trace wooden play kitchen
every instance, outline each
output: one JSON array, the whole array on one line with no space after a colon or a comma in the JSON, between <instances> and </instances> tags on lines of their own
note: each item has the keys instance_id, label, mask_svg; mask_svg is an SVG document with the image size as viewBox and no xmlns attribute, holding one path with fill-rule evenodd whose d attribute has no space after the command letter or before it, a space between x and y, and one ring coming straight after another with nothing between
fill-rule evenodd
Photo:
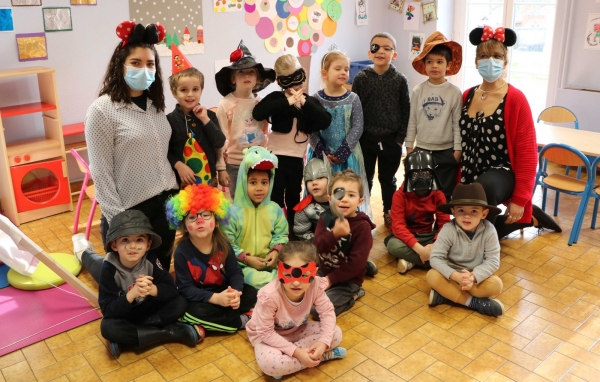
<instances>
[{"instance_id":1,"label":"wooden play kitchen","mask_svg":"<svg viewBox=\"0 0 600 382\"><path fill-rule=\"evenodd\" d=\"M65 149L56 82L55 70L52 68L40 67L0 70L0 90L6 82L14 87L15 82L25 88L32 77L36 76L39 93L39 102L12 105L0 107L0 201L4 214L16 225L67 211L72 211L73 207L67 170ZM43 135L28 139L7 142L7 133L14 129L24 129L28 127L19 124L15 124L11 122L10 126L3 126L7 119L16 119L29 114L41 115L43 123Z\"/></svg>"}]
</instances>

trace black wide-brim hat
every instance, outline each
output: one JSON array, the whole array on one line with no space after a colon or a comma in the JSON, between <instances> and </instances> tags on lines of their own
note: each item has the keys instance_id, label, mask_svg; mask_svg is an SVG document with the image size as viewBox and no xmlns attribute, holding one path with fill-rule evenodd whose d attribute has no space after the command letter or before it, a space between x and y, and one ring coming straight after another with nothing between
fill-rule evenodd
<instances>
[{"instance_id":1,"label":"black wide-brim hat","mask_svg":"<svg viewBox=\"0 0 600 382\"><path fill-rule=\"evenodd\" d=\"M257 68L260 78L252 92L259 92L275 81L276 77L276 74L274 70L269 68L264 68L262 64L258 63L255 58L241 40L237 50L231 53L230 58L231 65L222 68L215 76L215 80L218 91L224 97L235 90L231 78L234 71L251 68Z\"/></svg>"},{"instance_id":2,"label":"black wide-brim hat","mask_svg":"<svg viewBox=\"0 0 600 382\"><path fill-rule=\"evenodd\" d=\"M154 249L161 245L162 241L161 237L154 232L149 220L144 213L138 210L126 210L114 216L110 223L106 238L105 250L107 253L113 251L111 247L112 242L121 237L131 235L137 235L144 234L148 235L152 242L150 249Z\"/></svg>"},{"instance_id":3,"label":"black wide-brim hat","mask_svg":"<svg viewBox=\"0 0 600 382\"><path fill-rule=\"evenodd\" d=\"M452 207L461 206L481 206L489 210L489 214L493 215L497 215L502 212L500 208L487 204L487 198L483 186L479 183L473 183L468 185L461 184L457 184L452 194L451 200L449 203L438 205L437 208L440 211L448 214L452 214L451 209Z\"/></svg>"}]
</instances>

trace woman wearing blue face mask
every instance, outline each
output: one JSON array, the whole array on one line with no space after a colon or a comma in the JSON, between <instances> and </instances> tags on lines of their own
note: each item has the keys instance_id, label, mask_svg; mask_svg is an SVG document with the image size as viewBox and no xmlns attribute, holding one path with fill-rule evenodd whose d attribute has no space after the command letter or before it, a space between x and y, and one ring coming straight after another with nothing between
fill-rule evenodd
<instances>
[{"instance_id":1,"label":"woman wearing blue face mask","mask_svg":"<svg viewBox=\"0 0 600 382\"><path fill-rule=\"evenodd\" d=\"M553 219L532 203L532 193L537 167L537 144L533 119L527 99L522 92L506 82L503 74L508 62L508 48L516 43L517 36L514 31L508 28L493 28L485 26L471 31L469 37L471 43L476 46L476 66L482 78L482 83L464 92L462 115L460 120L462 143L462 160L461 183L479 182L485 188L488 204L493 205L503 204L507 206L505 214L487 218L495 224L499 239L516 230L532 226L549 229L561 233L561 228Z\"/></svg>"},{"instance_id":2,"label":"woman wearing blue face mask","mask_svg":"<svg viewBox=\"0 0 600 382\"><path fill-rule=\"evenodd\" d=\"M175 176L167 159L168 146L172 130L164 113L165 103L159 57L154 45L165 38L165 27L159 24L141 25L128 20L117 25L116 34L122 40L115 49L106 72L99 96L89 108L85 120L85 134L89 152L90 166L96 189L96 197L102 210L101 235L105 242L108 224L115 215L125 210L134 209L142 211L149 219L155 232L162 237L162 245L149 253L158 258L164 269L168 270L170 265L170 253L176 232L169 229L164 208L165 200L178 189Z\"/></svg>"}]
</instances>

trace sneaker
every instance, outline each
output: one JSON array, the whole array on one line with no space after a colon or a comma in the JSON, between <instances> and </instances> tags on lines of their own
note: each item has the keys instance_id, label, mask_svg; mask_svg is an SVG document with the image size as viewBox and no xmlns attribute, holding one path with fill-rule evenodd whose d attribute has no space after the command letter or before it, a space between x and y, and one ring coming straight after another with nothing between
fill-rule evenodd
<instances>
[{"instance_id":1,"label":"sneaker","mask_svg":"<svg viewBox=\"0 0 600 382\"><path fill-rule=\"evenodd\" d=\"M369 277L374 277L378 272L378 270L376 264L372 261L368 260L366 266L366 276Z\"/></svg>"},{"instance_id":2,"label":"sneaker","mask_svg":"<svg viewBox=\"0 0 600 382\"><path fill-rule=\"evenodd\" d=\"M562 232L561 228L551 216L545 213L542 209L535 205L533 205L533 215L538 222L538 226L535 227L539 229L546 228L552 230L556 232Z\"/></svg>"},{"instance_id":3,"label":"sneaker","mask_svg":"<svg viewBox=\"0 0 600 382\"><path fill-rule=\"evenodd\" d=\"M240 315L241 321L241 325L239 329L245 329L246 327L246 325L252 317L253 311L251 310L249 311L244 313Z\"/></svg>"},{"instance_id":4,"label":"sneaker","mask_svg":"<svg viewBox=\"0 0 600 382\"><path fill-rule=\"evenodd\" d=\"M336 359L341 359L345 357L348 351L344 348L339 346L331 350L324 352L322 356L323 361L328 361Z\"/></svg>"},{"instance_id":5,"label":"sneaker","mask_svg":"<svg viewBox=\"0 0 600 382\"><path fill-rule=\"evenodd\" d=\"M432 289L430 292L429 299L429 306L435 306L443 304L448 304L452 303L452 301L446 298L441 295L436 291Z\"/></svg>"},{"instance_id":6,"label":"sneaker","mask_svg":"<svg viewBox=\"0 0 600 382\"><path fill-rule=\"evenodd\" d=\"M85 238L85 234L81 233L77 234L72 237L73 247L75 257L81 262L81 258L83 251L88 250L88 249L94 251L94 248L92 244Z\"/></svg>"},{"instance_id":7,"label":"sneaker","mask_svg":"<svg viewBox=\"0 0 600 382\"><path fill-rule=\"evenodd\" d=\"M361 287L357 293L357 294L354 298L354 300L357 300L361 298L366 294L365 290Z\"/></svg>"},{"instance_id":8,"label":"sneaker","mask_svg":"<svg viewBox=\"0 0 600 382\"><path fill-rule=\"evenodd\" d=\"M282 376L272 376L273 379L278 380L282 379Z\"/></svg>"},{"instance_id":9,"label":"sneaker","mask_svg":"<svg viewBox=\"0 0 600 382\"><path fill-rule=\"evenodd\" d=\"M472 297L469 306L471 308L482 314L496 317L502 315L504 312L504 306L499 300L486 298L482 298Z\"/></svg>"},{"instance_id":10,"label":"sneaker","mask_svg":"<svg viewBox=\"0 0 600 382\"><path fill-rule=\"evenodd\" d=\"M400 274L403 274L407 272L413 268L414 266L414 264L407 261L403 259L400 259L398 260L397 269Z\"/></svg>"},{"instance_id":11,"label":"sneaker","mask_svg":"<svg viewBox=\"0 0 600 382\"><path fill-rule=\"evenodd\" d=\"M109 341L109 349L112 355L117 359L120 357L121 351L119 344L115 342Z\"/></svg>"},{"instance_id":12,"label":"sneaker","mask_svg":"<svg viewBox=\"0 0 600 382\"><path fill-rule=\"evenodd\" d=\"M192 325L192 326L195 330L198 336L198 338L197 343L201 342L205 337L206 335L206 331L204 327L200 325Z\"/></svg>"},{"instance_id":13,"label":"sneaker","mask_svg":"<svg viewBox=\"0 0 600 382\"><path fill-rule=\"evenodd\" d=\"M384 224L388 230L390 229L392 222L392 220L390 212L388 211L389 212L384 212Z\"/></svg>"}]
</instances>

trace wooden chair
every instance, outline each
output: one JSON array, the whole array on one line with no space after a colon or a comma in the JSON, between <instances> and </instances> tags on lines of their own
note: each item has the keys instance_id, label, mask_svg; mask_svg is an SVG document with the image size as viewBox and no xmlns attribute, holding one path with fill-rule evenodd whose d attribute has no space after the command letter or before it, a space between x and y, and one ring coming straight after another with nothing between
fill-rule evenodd
<instances>
[{"instance_id":1,"label":"wooden chair","mask_svg":"<svg viewBox=\"0 0 600 382\"><path fill-rule=\"evenodd\" d=\"M542 210L545 210L547 191L549 189L582 197L581 201L575 217L568 245L576 244L582 223L590 193L592 191L595 177L590 175L592 172L592 167L587 157L577 149L568 145L556 143L544 145L539 154L539 164L538 171L536 175L536 186L540 185L543 189ZM548 161L558 164L568 166L578 166L585 167L588 175L587 181L585 181L560 174L548 174L546 171ZM555 217L557 212L558 202L555 205Z\"/></svg>"},{"instance_id":2,"label":"wooden chair","mask_svg":"<svg viewBox=\"0 0 600 382\"><path fill-rule=\"evenodd\" d=\"M81 209L84 196L85 194L91 200L92 204L86 227L85 236L86 234L86 240L89 240L92 223L96 207L98 203L95 197L95 189L94 185L89 185L88 183L92 178L90 170L88 165L82 157L73 149L71 149L71 153L76 160L80 170L85 174L80 193L75 213L73 232L74 234L78 232L78 228Z\"/></svg>"}]
</instances>

